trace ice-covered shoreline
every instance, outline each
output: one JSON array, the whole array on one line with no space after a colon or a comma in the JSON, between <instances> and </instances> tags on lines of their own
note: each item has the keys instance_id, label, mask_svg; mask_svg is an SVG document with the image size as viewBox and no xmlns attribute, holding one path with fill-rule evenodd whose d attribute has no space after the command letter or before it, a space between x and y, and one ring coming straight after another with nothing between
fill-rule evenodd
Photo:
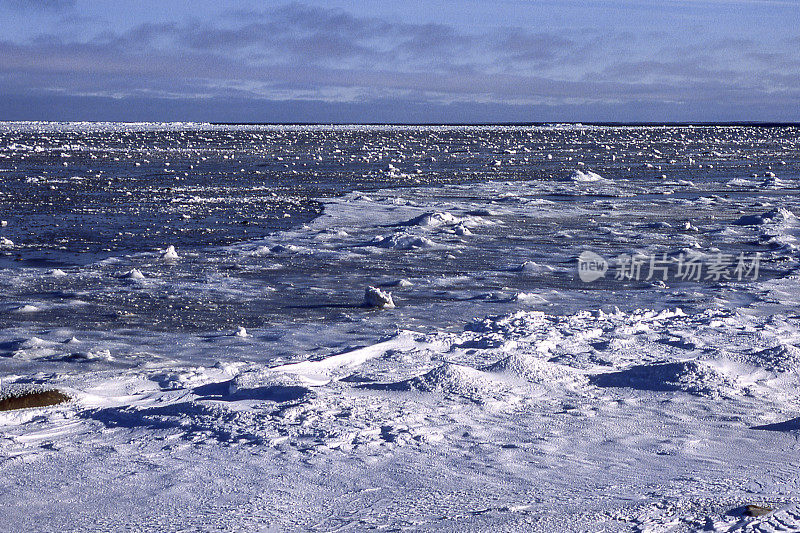
<instances>
[{"instance_id":1,"label":"ice-covered shoreline","mask_svg":"<svg viewBox=\"0 0 800 533\"><path fill-rule=\"evenodd\" d=\"M0 271L0 375L5 390L57 387L74 399L65 404L0 413L0 469L11 489L0 493L0 517L27 530L257 530L403 528L415 530L757 530L775 520L798 521L796 435L800 431L798 281L798 144L789 131L766 133L744 129L482 128L217 128L149 125L124 127L108 138L87 136L91 150L72 149L79 123L62 138L55 124L51 147L41 151L0 148L6 180L0 205L21 207L0 230L4 267ZM57 246L35 242L22 222L30 215L47 231L57 232L57 207L76 216L64 199L108 195L140 219L153 244L138 249L121 240L109 256L69 265L38 264L25 254L58 254ZM760 279L656 280L579 280L576 260L585 249L601 255L761 254ZM758 520L743 516L742 506L753 503L781 510ZM63 249L83 242L81 232L63 232ZM26 140L12 125L2 125L11 142ZM225 239L206 238L219 219ZM270 210L270 220L256 218L259 210ZM134 164L148 157L146 172Z\"/></svg>"},{"instance_id":2,"label":"ice-covered shoreline","mask_svg":"<svg viewBox=\"0 0 800 533\"><path fill-rule=\"evenodd\" d=\"M36 529L89 527L88 516L134 529L156 522L192 529L222 524L234 529L268 525L274 528L387 527L413 525L414 529L519 528L547 529L558 519L563 530L637 527L729 530L751 520L729 512L752 502L791 507L795 493L784 482L793 470L798 377L795 367L800 336L795 318L760 318L720 311L691 315L675 310L667 312L585 313L562 317L527 311L475 321L460 333L419 334L407 330L373 345L314 361L273 367L245 364L92 373L49 380L76 399L51 409L3 413L5 474L20 490L4 494L1 514L8 520L20 512ZM106 492L127 491L136 482L138 496L117 500L113 511L106 505ZM82 472L95 480L90 486L61 475L80 459ZM200 475L210 483L192 485L192 498L169 496L179 486ZM69 507L51 498L64 491L82 499L82 508ZM229 507L220 506L218 482L232 488ZM129 480L100 466L106 462L133 471ZM391 471L404 472L405 495L389 478ZM37 508L23 508L24 494L37 491ZM59 478L59 493L47 493L46 485ZM151 503L178 505L169 514ZM152 469L136 467L145 456ZM296 505L299 498L315 505Z\"/></svg>"}]
</instances>

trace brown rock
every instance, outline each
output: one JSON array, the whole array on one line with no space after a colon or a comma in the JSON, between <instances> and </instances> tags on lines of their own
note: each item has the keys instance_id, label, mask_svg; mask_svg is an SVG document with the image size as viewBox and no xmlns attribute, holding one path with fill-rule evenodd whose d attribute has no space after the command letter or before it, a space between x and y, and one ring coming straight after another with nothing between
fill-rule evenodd
<instances>
[{"instance_id":1,"label":"brown rock","mask_svg":"<svg viewBox=\"0 0 800 533\"><path fill-rule=\"evenodd\" d=\"M12 394L5 397L0 398L0 411L4 411L54 405L68 401L71 398L56 390L25 392Z\"/></svg>"},{"instance_id":2,"label":"brown rock","mask_svg":"<svg viewBox=\"0 0 800 533\"><path fill-rule=\"evenodd\" d=\"M769 507L762 506L751 504L745 507L745 513L747 516L756 517L765 515L773 511L773 509Z\"/></svg>"}]
</instances>

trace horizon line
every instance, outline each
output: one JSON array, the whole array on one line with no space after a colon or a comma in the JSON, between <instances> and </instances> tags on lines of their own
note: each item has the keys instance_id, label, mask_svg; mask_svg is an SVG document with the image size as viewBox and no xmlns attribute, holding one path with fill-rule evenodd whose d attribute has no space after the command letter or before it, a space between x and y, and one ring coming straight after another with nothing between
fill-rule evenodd
<instances>
[{"instance_id":1,"label":"horizon line","mask_svg":"<svg viewBox=\"0 0 800 533\"><path fill-rule=\"evenodd\" d=\"M539 126L562 125L611 126L615 127L660 126L676 127L701 126L739 126L762 127L800 127L800 121L642 121L501 121L493 122L489 121L479 122L327 122L293 121L256 122L244 121L203 121L181 120L163 121L154 120L136 121L97 120L0 120L0 123L11 124L29 124L33 123L56 124L77 124L81 123L100 124L205 124L217 126L371 126Z\"/></svg>"}]
</instances>

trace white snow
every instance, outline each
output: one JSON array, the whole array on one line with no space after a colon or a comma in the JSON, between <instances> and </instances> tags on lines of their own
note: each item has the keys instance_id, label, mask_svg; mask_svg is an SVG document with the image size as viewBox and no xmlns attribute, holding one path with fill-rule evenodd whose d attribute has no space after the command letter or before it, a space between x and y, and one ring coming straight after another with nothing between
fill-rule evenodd
<instances>
[{"instance_id":1,"label":"white snow","mask_svg":"<svg viewBox=\"0 0 800 533\"><path fill-rule=\"evenodd\" d=\"M29 304L25 304L20 306L15 309L14 308L14 312L19 313L34 313L40 311L40 308L34 305Z\"/></svg>"},{"instance_id":2,"label":"white snow","mask_svg":"<svg viewBox=\"0 0 800 533\"><path fill-rule=\"evenodd\" d=\"M423 236L419 236L403 232L377 236L371 241L371 245L385 248L389 248L399 250L410 250L420 248L431 248L436 246L435 242L428 238Z\"/></svg>"},{"instance_id":3,"label":"white snow","mask_svg":"<svg viewBox=\"0 0 800 533\"><path fill-rule=\"evenodd\" d=\"M81 499L81 508L59 504L56 498L40 491L37 502L49 502L70 525L91 528L90 515L103 520L111 505L126 512L115 518L115 527L162 523L191 530L225 522L228 527L319 523L333 518L378 527L401 523L415 515L422 529L441 528L440 499L445 498L447 531L469 526L492 530L499 521L514 530L587 527L692 530L697 523L718 530L792 522L798 516L782 493L786 469L793 471L798 376L793 370L760 365L759 361L781 361L795 346L759 347L791 334L780 319L759 319L725 312L685 313L640 311L635 313L582 313L561 317L528 311L477 321L461 333L422 334L405 331L389 339L332 356L271 367L257 364L175 368L166 374L145 369L57 376L49 381L76 399L64 405L2 414L4 478L19 488L0 497L6 515L55 478L65 493ZM779 512L754 520L730 512L747 503L778 503ZM405 472L402 487L386 480L386 464ZM236 506L207 503L218 497L222 482ZM32 337L20 349L48 349L50 342ZM92 475L92 483L58 473L78 469ZM111 357L107 351L84 351L86 359ZM670 340L686 332L691 340L678 345ZM351 510L339 508L346 493ZM192 499L181 498L190 483Z\"/></svg>"},{"instance_id":4,"label":"white snow","mask_svg":"<svg viewBox=\"0 0 800 533\"><path fill-rule=\"evenodd\" d=\"M590 170L583 171L578 169L572 171L570 177L573 181L578 182L594 182L603 180L604 178L599 174Z\"/></svg>"},{"instance_id":5,"label":"white snow","mask_svg":"<svg viewBox=\"0 0 800 533\"><path fill-rule=\"evenodd\" d=\"M122 274L120 277L124 279L136 280L139 281L147 279L140 270L134 268Z\"/></svg>"}]
</instances>

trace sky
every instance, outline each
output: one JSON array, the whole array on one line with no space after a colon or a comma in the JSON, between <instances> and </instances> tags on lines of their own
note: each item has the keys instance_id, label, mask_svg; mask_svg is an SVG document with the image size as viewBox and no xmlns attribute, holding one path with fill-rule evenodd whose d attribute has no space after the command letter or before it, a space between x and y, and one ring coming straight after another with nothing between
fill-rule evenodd
<instances>
[{"instance_id":1,"label":"sky","mask_svg":"<svg viewBox=\"0 0 800 533\"><path fill-rule=\"evenodd\" d=\"M407 1L347 0L275 2L56 0L0 0L0 120L441 123L545 122L629 122L800 121L800 0L415 0Z\"/></svg>"}]
</instances>

